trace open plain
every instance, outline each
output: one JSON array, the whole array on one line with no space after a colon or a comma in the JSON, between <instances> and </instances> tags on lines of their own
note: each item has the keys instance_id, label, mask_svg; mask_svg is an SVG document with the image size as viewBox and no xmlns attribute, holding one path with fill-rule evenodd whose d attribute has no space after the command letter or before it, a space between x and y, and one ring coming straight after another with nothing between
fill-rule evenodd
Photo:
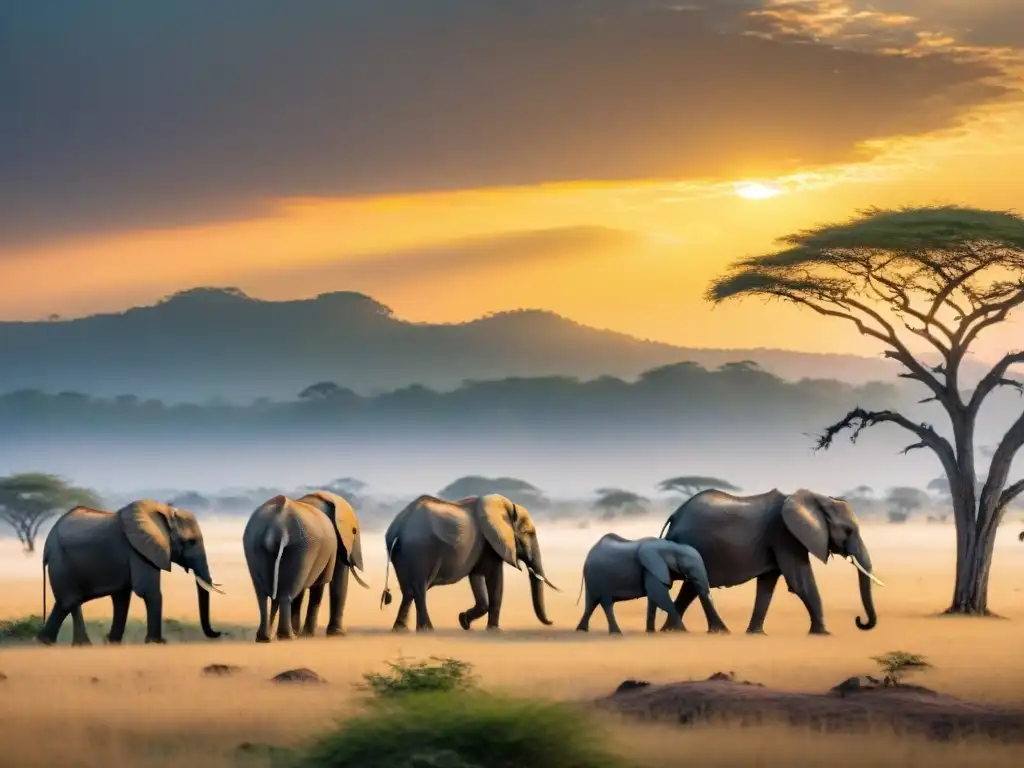
<instances>
[{"instance_id":1,"label":"open plain","mask_svg":"<svg viewBox=\"0 0 1024 768\"><path fill-rule=\"evenodd\" d=\"M397 603L379 610L385 563L382 531L363 534L369 591L350 586L345 637L305 639L261 645L251 642L257 610L240 547L241 519L203 519L213 576L229 593L214 598L213 625L233 633L217 641L103 647L101 633L92 628L94 647L0 645L0 766L204 765L258 765L263 758L242 757L236 748L244 742L296 745L362 705L361 676L400 658L454 657L471 663L484 686L533 697L592 699L609 694L626 678L657 683L703 679L721 670L781 691L822 692L852 675L878 674L870 657L896 650L922 654L935 666L908 680L966 700L1024 707L1024 544L1017 542L1018 522L1001 527L991 579L990 604L1003 618L969 619L938 616L950 598L954 557L954 528L940 524L864 526L864 537L885 587L874 590L880 623L866 633L853 626L859 607L855 569L842 561L814 565L832 636L809 637L806 611L780 581L762 637L743 634L754 599L753 583L712 593L732 635L708 636L698 603L686 612L687 634L645 635L642 602L619 604L616 613L626 635L610 638L599 610L587 636L573 631L582 607L576 603L585 551L608 529L629 536L656 535L660 520L575 528L538 524L547 572L562 592L548 592L548 611L555 625L543 628L531 614L527 578L507 567L501 634L485 633L482 620L470 633L459 630L455 615L471 603L468 584L432 589L428 598L436 631L432 634L393 634L390 629ZM968 740L937 741L888 732L834 733L767 722L743 728L739 724L651 725L611 719L608 735L641 765L677 765L684 758L700 765L1019 765L1020 745ZM6 540L0 542L0 619L40 613L40 561ZM177 569L164 576L165 618L196 620L193 580ZM279 686L268 681L276 673L299 666L313 669L329 682L325 686ZM235 675L220 678L201 675L204 666L217 663L241 667ZM109 601L87 604L86 619L107 619ZM131 617L144 618L142 602L134 599Z\"/></svg>"}]
</instances>

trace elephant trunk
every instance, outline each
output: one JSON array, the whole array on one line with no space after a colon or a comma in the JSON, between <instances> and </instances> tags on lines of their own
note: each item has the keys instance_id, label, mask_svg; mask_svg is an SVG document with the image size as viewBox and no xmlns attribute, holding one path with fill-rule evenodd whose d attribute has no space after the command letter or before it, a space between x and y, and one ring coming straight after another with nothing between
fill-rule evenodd
<instances>
[{"instance_id":1,"label":"elephant trunk","mask_svg":"<svg viewBox=\"0 0 1024 768\"><path fill-rule=\"evenodd\" d=\"M200 623L203 633L208 639L215 639L220 637L222 633L214 630L210 623L210 588L213 584L204 550L198 554L189 565L195 576Z\"/></svg>"},{"instance_id":2,"label":"elephant trunk","mask_svg":"<svg viewBox=\"0 0 1024 768\"><path fill-rule=\"evenodd\" d=\"M855 623L858 629L867 631L874 628L877 623L877 615L873 604L872 585L872 579L873 573L871 560L866 548L859 537L848 542L847 554L855 560L855 566L859 566L858 571L860 595L867 619L863 620L859 616L855 618Z\"/></svg>"},{"instance_id":3,"label":"elephant trunk","mask_svg":"<svg viewBox=\"0 0 1024 768\"><path fill-rule=\"evenodd\" d=\"M529 557L526 563L528 567L533 608L537 619L543 624L550 627L553 623L548 617L546 611L544 589L545 584L552 586L545 576L541 560L539 547L535 542L531 542Z\"/></svg>"}]
</instances>

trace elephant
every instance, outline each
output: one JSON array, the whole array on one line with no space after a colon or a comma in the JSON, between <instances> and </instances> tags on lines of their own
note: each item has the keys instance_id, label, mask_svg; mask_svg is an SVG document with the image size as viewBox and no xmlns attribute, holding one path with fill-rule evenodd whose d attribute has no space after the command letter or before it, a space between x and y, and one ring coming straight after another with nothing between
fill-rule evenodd
<instances>
[{"instance_id":1,"label":"elephant","mask_svg":"<svg viewBox=\"0 0 1024 768\"><path fill-rule=\"evenodd\" d=\"M654 632L655 607L659 607L668 613L670 627L682 629L682 619L673 604L669 590L673 580L682 579L693 584L708 615L725 627L711 600L707 574L702 558L693 547L654 537L630 540L613 533L605 535L590 549L584 562L580 594L586 589L586 601L584 613L576 629L583 632L589 631L589 620L599 604L605 613L610 634L622 634L613 612L613 603L645 597L648 601L647 632Z\"/></svg>"},{"instance_id":2,"label":"elephant","mask_svg":"<svg viewBox=\"0 0 1024 768\"><path fill-rule=\"evenodd\" d=\"M416 631L432 631L433 626L427 610L426 593L431 587L452 584L468 577L475 601L474 606L459 614L458 621L463 630L469 630L473 621L487 614L487 630L498 631L503 592L503 567L505 562L521 570L520 560L526 565L530 580L533 609L541 624L551 626L544 603L543 584L557 590L544 573L536 528L527 509L500 495L490 494L451 501L422 494L396 515L386 532L387 568L380 608L391 603L387 573L393 563L402 596L392 631L405 631L411 604L416 603Z\"/></svg>"},{"instance_id":3,"label":"elephant","mask_svg":"<svg viewBox=\"0 0 1024 768\"><path fill-rule=\"evenodd\" d=\"M861 600L867 617L865 622L859 616L854 623L862 631L876 627L877 617L873 603L871 582L885 586L873 573L871 560L861 536L857 517L846 500L816 493L801 487L788 496L776 489L763 494L740 497L715 489L704 490L684 502L667 520L659 535L665 539L694 547L703 557L711 587L730 587L757 578L756 598L747 633L764 634L763 625L779 576L783 576L790 591L801 599L810 617L810 634L829 635L824 623L821 600L810 563L809 553L827 564L830 555L839 554L858 569ZM685 583L673 603L680 617L698 594L691 583ZM662 629L670 628L667 621Z\"/></svg>"},{"instance_id":4,"label":"elephant","mask_svg":"<svg viewBox=\"0 0 1024 768\"><path fill-rule=\"evenodd\" d=\"M355 512L343 498L326 491L315 491L296 500L280 495L271 498L252 513L243 532L243 549L259 607L260 622L256 635L257 643L270 642L270 627L280 609L277 636L279 640L291 639L300 633L301 609L307 589L309 602L301 635L314 635L324 588L331 583L329 635L344 635L342 620L350 570L361 586L368 587L355 570L362 568L361 536ZM269 616L267 609L268 597L271 603Z\"/></svg>"},{"instance_id":5,"label":"elephant","mask_svg":"<svg viewBox=\"0 0 1024 768\"><path fill-rule=\"evenodd\" d=\"M43 615L46 615L46 577L48 568L55 604L36 639L47 646L55 643L64 619L71 613L74 626L73 645L91 645L81 610L82 603L109 595L113 604L113 617L106 641L118 645L123 639L132 593L144 599L147 615L146 643L163 643L161 571L171 571L172 562L193 573L196 582L200 623L205 637L213 639L221 636L210 625L210 591L223 592L212 580L200 526L194 513L145 498L132 502L114 513L81 506L74 507L59 518L48 533L43 550Z\"/></svg>"}]
</instances>

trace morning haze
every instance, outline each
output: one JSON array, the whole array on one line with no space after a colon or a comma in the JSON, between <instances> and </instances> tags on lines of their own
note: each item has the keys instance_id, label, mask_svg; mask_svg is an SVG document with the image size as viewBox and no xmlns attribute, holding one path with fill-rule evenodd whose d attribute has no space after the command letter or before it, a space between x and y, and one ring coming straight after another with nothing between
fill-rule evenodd
<instances>
[{"instance_id":1,"label":"morning haze","mask_svg":"<svg viewBox=\"0 0 1024 768\"><path fill-rule=\"evenodd\" d=\"M1024 736L1020 626L1024 618L1024 409L1023 390L1024 229L1018 181L1024 168L1024 13L1015 0L332 0L151 4L43 0L0 8L0 476L0 765L400 766L666 768L671 765L1016 766Z\"/></svg>"}]
</instances>

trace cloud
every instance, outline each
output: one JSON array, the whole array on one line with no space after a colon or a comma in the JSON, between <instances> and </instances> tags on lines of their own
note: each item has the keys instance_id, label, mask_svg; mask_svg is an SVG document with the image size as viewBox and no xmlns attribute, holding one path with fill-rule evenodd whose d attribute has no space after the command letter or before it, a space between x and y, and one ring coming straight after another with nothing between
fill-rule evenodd
<instances>
[{"instance_id":1,"label":"cloud","mask_svg":"<svg viewBox=\"0 0 1024 768\"><path fill-rule=\"evenodd\" d=\"M861 141L946 127L963 112L1002 94L983 80L994 71L986 64L960 62L943 52L924 59L848 51L788 33L749 12L779 0L709 0L674 3L636 0L309 0L298 4L266 0L124 4L106 0L53 0L43 3L0 3L0 245L129 227L155 227L242 218L269 210L273 200L295 196L372 195L580 180L731 177L785 172L798 167L855 159ZM745 34L752 30L775 34L778 40Z\"/></svg>"},{"instance_id":2,"label":"cloud","mask_svg":"<svg viewBox=\"0 0 1024 768\"><path fill-rule=\"evenodd\" d=\"M443 273L463 273L497 267L503 268L556 260L598 256L640 244L642 239L636 232L600 226L575 226L505 232L492 235L448 241L406 250L348 256L326 263L284 268L272 271L275 281L293 279L338 284L338 280L367 282L380 281L391 283L437 276Z\"/></svg>"}]
</instances>

